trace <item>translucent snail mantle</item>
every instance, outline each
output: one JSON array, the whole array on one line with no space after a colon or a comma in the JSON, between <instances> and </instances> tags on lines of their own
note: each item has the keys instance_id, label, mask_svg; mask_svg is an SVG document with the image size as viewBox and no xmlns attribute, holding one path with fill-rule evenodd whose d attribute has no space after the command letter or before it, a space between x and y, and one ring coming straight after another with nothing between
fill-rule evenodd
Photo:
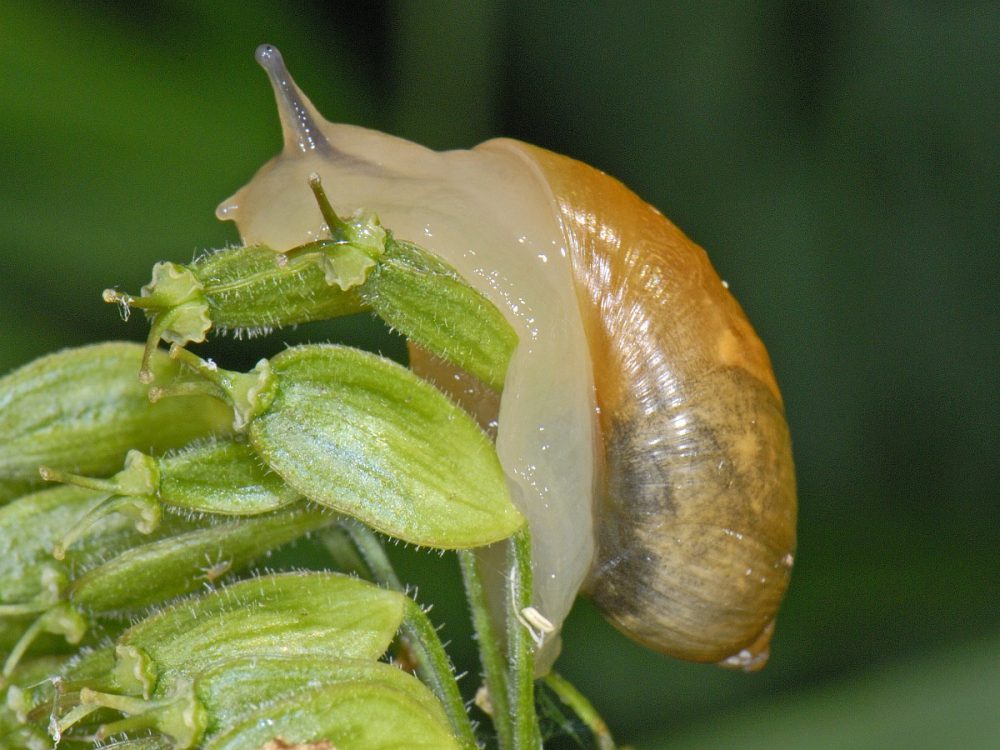
<instances>
[{"instance_id":1,"label":"translucent snail mantle","mask_svg":"<svg viewBox=\"0 0 1000 750\"><path fill-rule=\"evenodd\" d=\"M559 629L580 587L621 631L653 649L685 659L756 669L766 661L774 617L789 581L795 546L796 493L790 443L782 402L766 351L703 252L662 215L609 176L574 160L510 139L495 139L468 150L437 152L380 132L325 121L293 83L276 49L263 44L256 53L276 92L284 131L284 149L218 209L218 217L235 221L245 242L267 244L280 251L319 237L323 222L306 182L309 174L319 173L339 210L372 209L401 238L414 240L442 256L504 311L520 338L496 416L495 398L415 351L412 364L458 397L485 422L497 416L497 448L515 500L530 520L535 544L535 607ZM556 637L539 653L539 669L546 670L558 651Z\"/></svg>"}]
</instances>

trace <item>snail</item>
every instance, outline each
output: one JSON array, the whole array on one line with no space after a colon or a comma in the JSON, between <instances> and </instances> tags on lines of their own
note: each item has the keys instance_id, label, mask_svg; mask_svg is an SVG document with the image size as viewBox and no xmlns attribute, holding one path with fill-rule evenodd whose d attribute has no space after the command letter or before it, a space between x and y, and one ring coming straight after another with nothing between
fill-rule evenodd
<instances>
[{"instance_id":1,"label":"snail","mask_svg":"<svg viewBox=\"0 0 1000 750\"><path fill-rule=\"evenodd\" d=\"M318 173L336 206L374 209L397 236L423 244L441 256L501 309L520 337L497 409L495 395L419 351L412 351L411 366L447 389L496 432L496 446L515 502L529 519L535 549L534 621L553 625L537 657L544 673L558 651L558 630L581 589L616 627L641 644L678 658L755 670L766 661L775 614L788 585L795 547L796 495L790 440L782 401L765 348L704 252L659 212L614 179L582 163L515 140L494 138L469 150L436 152L392 135L324 120L292 81L276 48L261 44L255 56L269 77L279 104L285 148L216 211L219 219L234 220L245 243L267 244L279 252L321 237L322 219L308 188L308 176Z\"/></svg>"}]
</instances>

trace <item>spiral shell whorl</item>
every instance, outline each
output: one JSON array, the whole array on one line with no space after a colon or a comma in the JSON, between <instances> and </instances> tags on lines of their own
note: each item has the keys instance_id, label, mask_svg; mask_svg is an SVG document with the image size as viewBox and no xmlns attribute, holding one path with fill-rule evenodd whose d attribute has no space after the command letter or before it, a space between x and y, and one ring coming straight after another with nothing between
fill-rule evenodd
<instances>
[{"instance_id":1,"label":"spiral shell whorl","mask_svg":"<svg viewBox=\"0 0 1000 750\"><path fill-rule=\"evenodd\" d=\"M789 436L780 397L766 351L704 253L663 216L615 180L581 163L530 146L523 146L539 164L549 184L566 235L591 352L604 451L603 477L595 504L596 560L584 587L607 617L630 637L657 650L695 661L722 661L747 648L766 650L771 624L788 583L795 545L796 494ZM749 663L761 667L767 652Z\"/></svg>"}]
</instances>

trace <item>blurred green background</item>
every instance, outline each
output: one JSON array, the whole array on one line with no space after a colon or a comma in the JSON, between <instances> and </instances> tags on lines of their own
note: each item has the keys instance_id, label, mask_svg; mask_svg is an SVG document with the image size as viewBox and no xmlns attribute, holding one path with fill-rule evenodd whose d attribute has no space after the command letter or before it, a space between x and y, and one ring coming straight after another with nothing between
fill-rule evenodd
<instances>
[{"instance_id":1,"label":"blurred green background","mask_svg":"<svg viewBox=\"0 0 1000 750\"><path fill-rule=\"evenodd\" d=\"M0 372L61 346L114 337L143 338L145 323L123 324L99 296L106 285L137 291L157 259L188 260L197 250L236 241L234 229L213 219L213 208L280 148L280 134L269 87L251 57L259 41L277 44L301 86L328 117L383 129L440 148L467 147L494 135L511 135L587 161L621 178L706 247L767 343L787 401L800 481L800 542L796 568L766 671L750 676L676 662L632 646L581 600L568 624L560 670L589 695L619 738L641 748L887 748L1000 747L1000 504L998 498L1000 331L996 288L1000 159L1000 4L761 2L757 3L391 2L152 2L129 10L115 2L5 2L0 19ZM449 559L401 553L451 641L462 670L476 671ZM214 341L206 350L235 368L295 341L335 337L400 355L401 344L365 318L244 343Z\"/></svg>"}]
</instances>

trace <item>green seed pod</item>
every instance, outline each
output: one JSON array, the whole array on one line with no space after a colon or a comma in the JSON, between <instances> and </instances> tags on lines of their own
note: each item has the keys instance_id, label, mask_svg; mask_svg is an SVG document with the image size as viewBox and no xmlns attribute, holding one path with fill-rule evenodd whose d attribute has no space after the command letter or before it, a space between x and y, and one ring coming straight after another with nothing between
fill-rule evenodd
<instances>
[{"instance_id":1,"label":"green seed pod","mask_svg":"<svg viewBox=\"0 0 1000 750\"><path fill-rule=\"evenodd\" d=\"M364 302L386 322L401 332L414 344L472 374L497 392L501 391L510 360L518 341L517 335L497 307L459 276L451 266L412 242L395 241L390 234L385 244L385 251L366 282L357 288ZM318 174L311 174L309 182L323 217L334 236L346 226L333 209L323 189Z\"/></svg>"},{"instance_id":2,"label":"green seed pod","mask_svg":"<svg viewBox=\"0 0 1000 750\"><path fill-rule=\"evenodd\" d=\"M148 364L159 340L182 346L204 341L209 330L234 331L238 336L265 333L274 328L355 313L364 309L356 292L384 252L386 233L373 213L360 214L331 226L332 239L309 243L296 249L296 253L283 255L261 246L235 247L204 255L187 266L169 262L155 264L151 280L137 297L108 289L103 292L104 301L118 304L127 319L132 307L143 309L151 323L139 379L148 383L155 377Z\"/></svg>"},{"instance_id":3,"label":"green seed pod","mask_svg":"<svg viewBox=\"0 0 1000 750\"><path fill-rule=\"evenodd\" d=\"M340 574L316 572L275 574L241 581L193 599L181 601L137 623L122 634L115 646L116 663L114 669L89 685L96 690L149 697L161 679L194 676L216 662L252 655L278 654L330 658L376 659L384 653L403 619L404 596Z\"/></svg>"},{"instance_id":4,"label":"green seed pod","mask_svg":"<svg viewBox=\"0 0 1000 750\"><path fill-rule=\"evenodd\" d=\"M195 438L227 430L227 419L218 404L203 398L194 403L149 404L146 388L134 380L142 355L141 347L131 343L111 342L64 350L38 359L0 379L0 482L37 482L39 465L97 475L115 471L130 448L138 447L155 452L187 444ZM150 359L150 366L159 378L174 377L179 367L160 352Z\"/></svg>"},{"instance_id":5,"label":"green seed pod","mask_svg":"<svg viewBox=\"0 0 1000 750\"><path fill-rule=\"evenodd\" d=\"M104 300L119 304L126 315L132 306L143 309L152 322L145 353L150 354L160 340L181 346L204 341L209 329L252 335L276 328L371 310L421 347L469 372L499 392L518 337L497 308L461 278L453 268L413 243L398 241L385 231L374 214L362 212L345 221L336 215L317 178L309 180L333 239L312 242L279 254L264 246L233 247L207 254L187 266L161 262L153 268L153 278L138 297L105 289ZM145 383L152 380L144 363L141 376Z\"/></svg>"},{"instance_id":6,"label":"green seed pod","mask_svg":"<svg viewBox=\"0 0 1000 750\"><path fill-rule=\"evenodd\" d=\"M0 509L0 619L41 612L60 600L73 577L104 559L130 547L142 538L124 518L107 518L95 523L89 539L61 561L53 559L52 550L67 530L101 500L101 495L93 490L77 487L53 487L21 497Z\"/></svg>"},{"instance_id":7,"label":"green seed pod","mask_svg":"<svg viewBox=\"0 0 1000 750\"><path fill-rule=\"evenodd\" d=\"M143 288L141 296L136 297L109 289L103 292L105 301L119 304L126 318L131 307L142 308L151 323L145 354L150 357L159 340L180 345L203 342L211 328L223 333L233 331L238 337L264 334L274 328L357 313L364 309L355 290L331 286L327 280L323 261L339 249L334 243L316 243L303 248L298 258L288 259L263 246L232 247L206 254L187 266L166 262L154 265L151 282ZM149 383L153 379L144 360L139 379Z\"/></svg>"},{"instance_id":8,"label":"green seed pod","mask_svg":"<svg viewBox=\"0 0 1000 750\"><path fill-rule=\"evenodd\" d=\"M471 374L497 392L502 390L509 362L518 342L517 335L498 309L459 276L455 270L413 243L389 240L385 257L374 270L370 279L357 290L363 301L387 323L404 334L412 343Z\"/></svg>"},{"instance_id":9,"label":"green seed pod","mask_svg":"<svg viewBox=\"0 0 1000 750\"><path fill-rule=\"evenodd\" d=\"M73 581L85 576L87 571L104 566L107 560L116 561L118 555L150 540L123 517L107 517L95 521L88 537L59 560L52 558L52 552L67 529L101 502L101 495L92 490L78 487L55 487L21 497L0 509L0 684L11 675L16 665L29 649L51 651L53 644L37 642L45 634L63 636L68 643L79 644L88 630L89 622L82 612L63 603L71 594ZM157 530L156 538L195 528L191 521L176 517Z\"/></svg>"},{"instance_id":10,"label":"green seed pod","mask_svg":"<svg viewBox=\"0 0 1000 750\"><path fill-rule=\"evenodd\" d=\"M28 719L28 712L51 697L51 691L48 679L57 674L66 662L67 657L46 656L23 662L11 676L6 696L0 691L0 747L33 747L32 742L45 748L51 747L51 743L40 745L41 741L49 741L44 728L36 726L24 726ZM18 745L13 741L16 737L22 744Z\"/></svg>"},{"instance_id":11,"label":"green seed pod","mask_svg":"<svg viewBox=\"0 0 1000 750\"><path fill-rule=\"evenodd\" d=\"M35 622L8 656L2 675L8 676L35 635L44 632L64 634L71 643L79 642L94 617L119 617L140 612L159 603L193 591L205 584L213 583L226 574L241 570L264 554L332 522L330 514L320 509L301 507L234 522L192 528L189 522L174 518L157 531L163 538L136 545L79 575L65 589L60 601L53 602Z\"/></svg>"},{"instance_id":12,"label":"green seed pod","mask_svg":"<svg viewBox=\"0 0 1000 750\"><path fill-rule=\"evenodd\" d=\"M123 712L130 718L103 726L97 737L107 737L122 731L155 730L171 737L178 749L192 748L237 724L258 707L293 694L306 688L345 683L377 682L404 692L440 723L447 723L447 717L441 705L427 687L413 676L391 665L375 661L352 659L317 659L313 657L255 656L217 663L198 675L166 690L157 689L150 701L88 690L81 691L81 701L86 704L96 704Z\"/></svg>"},{"instance_id":13,"label":"green seed pod","mask_svg":"<svg viewBox=\"0 0 1000 750\"><path fill-rule=\"evenodd\" d=\"M64 636L70 644L79 644L87 630L87 621L78 613L62 604L57 604L44 612L27 627L9 653L5 654L5 659L0 677L0 688L5 687L22 658L40 634L45 633Z\"/></svg>"},{"instance_id":14,"label":"green seed pod","mask_svg":"<svg viewBox=\"0 0 1000 750\"><path fill-rule=\"evenodd\" d=\"M75 523L54 551L57 557L77 539L86 534L91 525L107 514L121 512L134 519L140 529L148 533L160 522L163 505L177 511L200 512L223 515L255 515L279 509L300 498L300 494L288 487L279 476L268 470L250 447L244 443L223 439L193 443L177 452L158 458L133 450L127 454L123 470L106 481L43 469L42 474L47 479L81 486L104 492L108 497Z\"/></svg>"},{"instance_id":15,"label":"green seed pod","mask_svg":"<svg viewBox=\"0 0 1000 750\"><path fill-rule=\"evenodd\" d=\"M77 578L68 588L66 598L78 611L100 615L109 615L133 613L215 582L225 575L239 571L269 552L327 525L334 520L327 510L304 506L237 521L226 522L167 536L159 540L136 546Z\"/></svg>"},{"instance_id":16,"label":"green seed pod","mask_svg":"<svg viewBox=\"0 0 1000 750\"><path fill-rule=\"evenodd\" d=\"M279 509L299 499L301 495L287 486L279 476L270 471L246 443L229 440L218 440L189 447L158 460L160 475L159 498L163 503L193 511L236 516L254 515Z\"/></svg>"},{"instance_id":17,"label":"green seed pod","mask_svg":"<svg viewBox=\"0 0 1000 750\"><path fill-rule=\"evenodd\" d=\"M375 355L342 346L312 345L290 348L246 374L228 373L175 346L172 352L206 378L205 386L233 404L236 428L245 430L253 450L286 482L309 499L359 519L378 530L411 543L442 548L463 548L488 544L507 537L525 522L510 500L504 476L491 442L471 418L432 386L399 365ZM152 396L169 395L169 389Z\"/></svg>"},{"instance_id":18,"label":"green seed pod","mask_svg":"<svg viewBox=\"0 0 1000 750\"><path fill-rule=\"evenodd\" d=\"M95 617L112 617L138 613L159 603L213 583L227 574L241 570L255 560L275 549L331 522L331 515L320 510L303 507L259 516L240 522L222 523L204 528L196 528L138 545L83 573L66 588L62 602L54 603L30 625L7 656L2 677L10 675L34 638L42 632L63 634L71 642L79 642Z\"/></svg>"},{"instance_id":19,"label":"green seed pod","mask_svg":"<svg viewBox=\"0 0 1000 750\"><path fill-rule=\"evenodd\" d=\"M405 747L409 750L457 750L458 744L446 724L407 693L381 682L359 682L338 684L305 689L255 710L229 729L203 745L203 750L233 750L285 748L299 744L317 749L334 747L338 750L380 750Z\"/></svg>"},{"instance_id":20,"label":"green seed pod","mask_svg":"<svg viewBox=\"0 0 1000 750\"><path fill-rule=\"evenodd\" d=\"M208 729L214 733L244 717L254 702L254 695L262 695L267 700L302 689L306 685L329 685L346 682L380 682L406 693L437 720L446 725L447 717L439 701L424 684L410 674L395 666L381 662L352 659L318 660L310 658L281 656L277 657L245 658L219 665L199 676L194 685L197 696L207 708L214 723Z\"/></svg>"},{"instance_id":21,"label":"green seed pod","mask_svg":"<svg viewBox=\"0 0 1000 750\"><path fill-rule=\"evenodd\" d=\"M93 747L93 734L101 724L114 720L117 715L98 706L81 706L79 702L79 691L83 685L104 677L115 665L113 645L98 648L85 647L67 661L64 666L49 679L47 683L40 685L30 694L24 694L25 700L17 702L17 709L26 716L27 721L43 728L51 737L49 748L53 740L59 748L78 739L87 743L87 747ZM80 731L80 737L63 734L70 727Z\"/></svg>"}]
</instances>

